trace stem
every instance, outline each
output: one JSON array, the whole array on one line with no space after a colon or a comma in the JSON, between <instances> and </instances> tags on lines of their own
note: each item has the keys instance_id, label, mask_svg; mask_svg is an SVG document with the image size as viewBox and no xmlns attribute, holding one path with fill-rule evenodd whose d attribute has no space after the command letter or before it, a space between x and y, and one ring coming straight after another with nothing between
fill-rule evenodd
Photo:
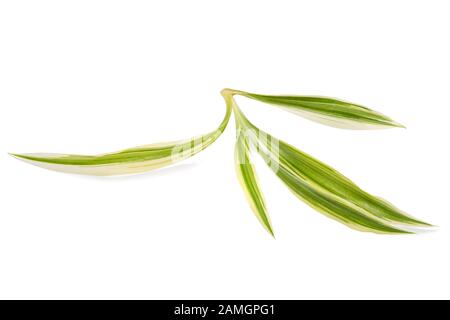
<instances>
[{"instance_id":1,"label":"stem","mask_svg":"<svg viewBox=\"0 0 450 320\"><path fill-rule=\"evenodd\" d=\"M224 88L221 92L222 96L232 96L237 94L240 95L246 95L247 93L243 91L228 88Z\"/></svg>"},{"instance_id":2,"label":"stem","mask_svg":"<svg viewBox=\"0 0 450 320\"><path fill-rule=\"evenodd\" d=\"M236 130L237 129L241 127L248 128L256 128L245 116L240 109L237 104L234 98L234 95L238 94L242 95L246 93L245 92L237 90L226 88L221 91L221 95L222 95L226 103L228 108L232 109L235 115L236 126Z\"/></svg>"}]
</instances>

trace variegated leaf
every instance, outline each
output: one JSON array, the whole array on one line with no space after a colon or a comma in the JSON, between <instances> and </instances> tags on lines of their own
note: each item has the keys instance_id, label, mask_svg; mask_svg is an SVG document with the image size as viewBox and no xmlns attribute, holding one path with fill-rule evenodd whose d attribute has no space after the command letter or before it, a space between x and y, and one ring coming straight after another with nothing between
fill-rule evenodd
<instances>
[{"instance_id":1,"label":"variegated leaf","mask_svg":"<svg viewBox=\"0 0 450 320\"><path fill-rule=\"evenodd\" d=\"M274 234L270 219L266 207L264 197L260 189L257 176L254 167L249 158L249 146L247 137L243 134L240 134L237 139L235 149L235 165L238 178L245 193L248 201L255 215L266 230L274 237Z\"/></svg>"},{"instance_id":2,"label":"variegated leaf","mask_svg":"<svg viewBox=\"0 0 450 320\"><path fill-rule=\"evenodd\" d=\"M78 174L107 176L110 175L119 175L139 173L163 167L172 164L190 157L203 150L214 142L221 134L224 130L229 120L231 113L231 107L227 106L225 117L217 129L204 135L190 139L179 141L146 145L127 149L116 152L97 155L52 154L44 153L12 154L11 155L21 160L37 166L52 170Z\"/></svg>"},{"instance_id":3,"label":"variegated leaf","mask_svg":"<svg viewBox=\"0 0 450 320\"><path fill-rule=\"evenodd\" d=\"M368 129L380 129L392 127L404 127L390 118L378 112L360 105L332 98L312 96L288 96L266 95L257 94L240 91L233 91L234 94L238 94L256 100L275 105L300 116L319 123L338 128L359 130Z\"/></svg>"}]
</instances>

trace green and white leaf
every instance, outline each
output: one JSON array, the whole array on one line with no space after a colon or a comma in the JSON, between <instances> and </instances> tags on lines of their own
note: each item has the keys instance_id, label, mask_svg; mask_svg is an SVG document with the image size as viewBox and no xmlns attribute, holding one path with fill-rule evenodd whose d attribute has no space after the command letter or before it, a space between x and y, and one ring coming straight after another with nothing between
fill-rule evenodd
<instances>
[{"instance_id":1,"label":"green and white leaf","mask_svg":"<svg viewBox=\"0 0 450 320\"><path fill-rule=\"evenodd\" d=\"M368 129L380 129L392 127L404 127L390 118L380 113L360 105L332 98L312 96L287 96L263 95L239 91L231 91L234 93L256 100L275 105L283 109L313 121L330 126L338 128L359 130Z\"/></svg>"},{"instance_id":2,"label":"green and white leaf","mask_svg":"<svg viewBox=\"0 0 450 320\"><path fill-rule=\"evenodd\" d=\"M236 129L235 160L235 167L238 179L241 185L250 206L255 215L263 227L274 237L273 229L266 206L264 197L260 189L257 175L249 157L250 151L250 139L246 134L246 128L241 121L239 115L235 111ZM225 92L222 93L228 107L234 110L237 107L233 98Z\"/></svg>"},{"instance_id":3,"label":"green and white leaf","mask_svg":"<svg viewBox=\"0 0 450 320\"><path fill-rule=\"evenodd\" d=\"M286 185L293 193L314 209L356 230L363 231L368 231L378 233L389 233L394 234L411 233L395 227L371 215L361 208L353 204L346 199L337 196L316 185L311 183L303 177L292 172L284 165L281 164L276 174Z\"/></svg>"},{"instance_id":4,"label":"green and white leaf","mask_svg":"<svg viewBox=\"0 0 450 320\"><path fill-rule=\"evenodd\" d=\"M231 113L231 108L227 106L225 117L217 129L209 133L190 139L178 141L146 145L127 149L116 152L96 155L54 154L42 153L12 154L12 156L36 166L52 170L70 173L90 175L98 175L102 176L132 174L144 172L170 165L190 157L205 149L215 141L221 134L224 130L229 120Z\"/></svg>"},{"instance_id":5,"label":"green and white leaf","mask_svg":"<svg viewBox=\"0 0 450 320\"><path fill-rule=\"evenodd\" d=\"M329 192L347 200L377 217L386 221L403 224L417 226L429 226L431 225L409 216L405 213L386 201L378 197L372 195L363 190L349 179L334 169L307 154L278 139L279 147L279 155L280 161L290 168L291 171L305 178Z\"/></svg>"},{"instance_id":6,"label":"green and white leaf","mask_svg":"<svg viewBox=\"0 0 450 320\"><path fill-rule=\"evenodd\" d=\"M257 176L254 167L249 158L249 148L247 140L243 135L236 140L235 155L235 165L238 178L245 193L248 201L255 215L266 230L274 237L274 234L270 219L266 207L264 197L260 189Z\"/></svg>"}]
</instances>

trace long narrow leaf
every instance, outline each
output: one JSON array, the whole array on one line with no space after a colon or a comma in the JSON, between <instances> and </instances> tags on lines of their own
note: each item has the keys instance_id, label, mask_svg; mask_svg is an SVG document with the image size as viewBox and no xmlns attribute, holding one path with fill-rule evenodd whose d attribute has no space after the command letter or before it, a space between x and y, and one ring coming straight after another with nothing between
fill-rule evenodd
<instances>
[{"instance_id":1,"label":"long narrow leaf","mask_svg":"<svg viewBox=\"0 0 450 320\"><path fill-rule=\"evenodd\" d=\"M338 197L327 191L311 183L302 177L293 173L292 171L288 170L286 166L281 165L276 173L278 177L282 180L291 191L314 209L354 229L361 231L368 231L378 233L389 233L394 234L411 233L392 226L372 216L359 207L354 205L342 198Z\"/></svg>"},{"instance_id":2,"label":"long narrow leaf","mask_svg":"<svg viewBox=\"0 0 450 320\"><path fill-rule=\"evenodd\" d=\"M249 149L248 142L245 136L242 135L237 138L235 150L235 165L238 178L245 193L248 201L255 215L266 230L274 237L274 234L270 219L266 207L264 198L259 186L258 179L254 167L249 158Z\"/></svg>"},{"instance_id":3,"label":"long narrow leaf","mask_svg":"<svg viewBox=\"0 0 450 320\"><path fill-rule=\"evenodd\" d=\"M352 181L334 169L307 154L278 139L279 143L280 160L294 172L305 177L312 182L340 197L344 198L374 215L385 220L397 223L420 226L429 226L431 225L409 216L383 199L372 195L361 189Z\"/></svg>"},{"instance_id":4,"label":"long narrow leaf","mask_svg":"<svg viewBox=\"0 0 450 320\"><path fill-rule=\"evenodd\" d=\"M314 121L330 126L339 128L360 130L365 129L379 129L391 127L403 127L403 126L386 116L380 113L357 104L347 102L333 98L310 96L286 96L264 95L257 94L239 91L232 91L235 93L253 99L274 105L308 119Z\"/></svg>"},{"instance_id":5,"label":"long narrow leaf","mask_svg":"<svg viewBox=\"0 0 450 320\"><path fill-rule=\"evenodd\" d=\"M235 165L237 176L251 208L257 218L263 227L274 237L273 229L268 212L267 211L264 197L260 189L258 179L254 167L249 158L250 150L250 138L246 134L244 124L239 116L235 111L236 129L236 135L237 137L235 147ZM221 92L224 98L228 108L232 108L233 110L237 107L233 98L226 92Z\"/></svg>"},{"instance_id":6,"label":"long narrow leaf","mask_svg":"<svg viewBox=\"0 0 450 320\"><path fill-rule=\"evenodd\" d=\"M97 155L48 154L37 153L19 154L11 154L11 155L29 163L37 166L52 170L79 174L108 176L106 175L119 175L137 173L148 171L166 166L190 157L203 150L214 142L221 134L224 130L229 120L231 113L231 107L227 106L225 117L217 129L207 134L190 139L172 142L147 145L131 148L116 152Z\"/></svg>"}]
</instances>

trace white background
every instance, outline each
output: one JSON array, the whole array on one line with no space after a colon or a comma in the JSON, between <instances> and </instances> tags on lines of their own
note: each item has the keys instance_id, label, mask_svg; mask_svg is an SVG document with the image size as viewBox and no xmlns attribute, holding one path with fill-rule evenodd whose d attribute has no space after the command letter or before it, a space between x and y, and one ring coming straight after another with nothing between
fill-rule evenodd
<instances>
[{"instance_id":1,"label":"white background","mask_svg":"<svg viewBox=\"0 0 450 320\"><path fill-rule=\"evenodd\" d=\"M450 28L449 1L189 1L2 1L0 5L0 187L0 298L194 298L287 298L450 298L450 268L449 157L448 146L450 50L448 36ZM195 157L176 166L136 176L101 178L63 174L34 167L9 157L7 152L101 153L142 144L188 138L216 128L226 110L218 91L225 87L269 94L326 95L356 102L387 114L407 126L407 130L347 131L322 126L267 105L239 98L242 109L255 124L340 170L371 193L382 196L414 216L439 226L437 231L409 236L387 236L356 232L316 212L293 196L259 159L256 164L277 237L274 241L261 227L250 210L235 175L233 161L234 121L216 143Z\"/></svg>"}]
</instances>

